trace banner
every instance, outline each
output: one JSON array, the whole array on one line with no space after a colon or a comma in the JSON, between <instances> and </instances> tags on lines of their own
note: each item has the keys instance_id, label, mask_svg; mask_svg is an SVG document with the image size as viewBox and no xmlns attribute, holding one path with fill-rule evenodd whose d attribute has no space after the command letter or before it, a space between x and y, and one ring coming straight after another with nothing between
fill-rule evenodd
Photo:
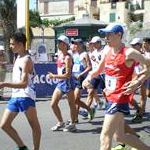
<instances>
[{"instance_id":1,"label":"banner","mask_svg":"<svg viewBox=\"0 0 150 150\"><path fill-rule=\"evenodd\" d=\"M17 28L20 28L25 27L25 19L26 5L26 0L17 0Z\"/></svg>"},{"instance_id":2,"label":"banner","mask_svg":"<svg viewBox=\"0 0 150 150\"><path fill-rule=\"evenodd\" d=\"M35 65L35 70L37 74L34 79L35 88L36 92L36 97L50 97L52 95L57 83L57 81L56 80L48 79L47 80L46 76L48 73L49 72L56 73L57 71L56 69L57 67L55 63L38 63L36 64Z\"/></svg>"},{"instance_id":3,"label":"banner","mask_svg":"<svg viewBox=\"0 0 150 150\"><path fill-rule=\"evenodd\" d=\"M44 98L52 96L54 90L57 84L57 79L55 80L46 78L46 74L47 76L48 72L51 72L55 74L57 73L57 64L55 63L36 63L35 66L35 70L37 74L34 79L34 83L36 92L36 97L39 98ZM87 90L85 89L84 91L83 89L82 96L87 96ZM98 92L101 93L100 91L101 91L99 87L98 89Z\"/></svg>"}]
</instances>

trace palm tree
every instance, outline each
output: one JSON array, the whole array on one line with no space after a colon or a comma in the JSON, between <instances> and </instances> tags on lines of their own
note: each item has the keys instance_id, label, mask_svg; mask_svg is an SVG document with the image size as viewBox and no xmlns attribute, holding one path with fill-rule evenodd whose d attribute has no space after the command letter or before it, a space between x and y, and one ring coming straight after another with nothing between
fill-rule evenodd
<instances>
[{"instance_id":1,"label":"palm tree","mask_svg":"<svg viewBox=\"0 0 150 150\"><path fill-rule=\"evenodd\" d=\"M1 21L3 26L4 36L4 41L6 52L7 52L9 61L12 62L13 56L12 58L12 53L9 49L9 40L12 35L16 30L17 26L16 24L17 16L17 7L16 0L1 0L0 3L0 9Z\"/></svg>"}]
</instances>

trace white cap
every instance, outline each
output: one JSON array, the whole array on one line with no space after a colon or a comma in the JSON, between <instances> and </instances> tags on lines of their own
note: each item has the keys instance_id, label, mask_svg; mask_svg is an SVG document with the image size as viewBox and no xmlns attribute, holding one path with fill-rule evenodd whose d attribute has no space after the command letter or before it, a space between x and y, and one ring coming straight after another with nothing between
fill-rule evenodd
<instances>
[{"instance_id":1,"label":"white cap","mask_svg":"<svg viewBox=\"0 0 150 150\"><path fill-rule=\"evenodd\" d=\"M102 42L101 38L98 36L94 36L90 42L91 43Z\"/></svg>"},{"instance_id":2,"label":"white cap","mask_svg":"<svg viewBox=\"0 0 150 150\"><path fill-rule=\"evenodd\" d=\"M2 45L0 45L0 51L4 51L4 46Z\"/></svg>"},{"instance_id":3,"label":"white cap","mask_svg":"<svg viewBox=\"0 0 150 150\"><path fill-rule=\"evenodd\" d=\"M138 44L142 43L141 39L139 38L134 38L130 43L130 45L134 45L140 43Z\"/></svg>"},{"instance_id":4,"label":"white cap","mask_svg":"<svg viewBox=\"0 0 150 150\"><path fill-rule=\"evenodd\" d=\"M60 35L58 38L58 40L59 40L69 45L69 38L68 37L64 35Z\"/></svg>"}]
</instances>

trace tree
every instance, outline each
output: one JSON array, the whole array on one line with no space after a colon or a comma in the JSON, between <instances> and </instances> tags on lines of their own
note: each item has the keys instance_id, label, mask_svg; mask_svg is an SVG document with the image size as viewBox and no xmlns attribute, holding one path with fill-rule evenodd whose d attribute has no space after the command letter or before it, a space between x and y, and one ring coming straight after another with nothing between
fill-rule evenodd
<instances>
[{"instance_id":1,"label":"tree","mask_svg":"<svg viewBox=\"0 0 150 150\"><path fill-rule=\"evenodd\" d=\"M16 28L17 12L17 7L16 0L3 0L3 1L1 0L0 3L0 12L2 25L4 33L4 40L5 48L9 58L9 61L12 62L12 53L9 49L9 42L10 38L15 31L17 27Z\"/></svg>"},{"instance_id":2,"label":"tree","mask_svg":"<svg viewBox=\"0 0 150 150\"><path fill-rule=\"evenodd\" d=\"M39 12L30 10L29 13L29 26L32 27L37 27L41 26L42 22L41 18L39 14Z\"/></svg>"},{"instance_id":3,"label":"tree","mask_svg":"<svg viewBox=\"0 0 150 150\"><path fill-rule=\"evenodd\" d=\"M71 18L61 20L59 19L50 20L48 19L44 19L42 20L42 24L47 27L52 27L60 25L64 23L65 23L75 20L75 17L69 17Z\"/></svg>"}]
</instances>

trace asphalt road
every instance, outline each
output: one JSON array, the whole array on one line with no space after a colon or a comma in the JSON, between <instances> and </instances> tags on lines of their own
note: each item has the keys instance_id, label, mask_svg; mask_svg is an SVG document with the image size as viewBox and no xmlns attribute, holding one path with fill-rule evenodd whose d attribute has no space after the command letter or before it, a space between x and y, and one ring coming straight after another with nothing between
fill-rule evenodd
<instances>
[{"instance_id":1,"label":"asphalt road","mask_svg":"<svg viewBox=\"0 0 150 150\"><path fill-rule=\"evenodd\" d=\"M37 105L38 117L41 125L42 133L41 145L40 150L99 150L100 145L99 138L101 131L102 126L104 117L104 112L105 114L104 108L96 113L95 117L93 121L89 123L88 120L83 119L80 115L79 118L79 122L77 125L77 131L73 133L65 132L61 131L53 132L51 131L51 127L55 125L57 121L49 105L49 100L43 100L41 99L37 101ZM22 113L18 115L18 116L14 121L13 125L18 131L20 135L29 148L32 148L32 142L31 131L26 119L23 113ZM131 115L127 117L126 118L126 122L130 124L141 136L144 141L150 146L150 135L144 132L143 129L145 126L150 125L150 115L147 113L147 114L144 118L142 123L140 124L132 124L131 120L135 111L136 110L131 109ZM0 129L0 150L11 150L16 147L15 143ZM66 122L69 118L69 108L66 100L64 99L62 100L61 100L59 105L62 111L62 116ZM0 117L1 119L2 115L7 103L7 101L0 101ZM150 112L150 99L148 99L147 104L146 110ZM111 146L115 146L117 144L113 139L113 145ZM139 97L140 96L136 95L135 97L138 101ZM127 150L131 149L128 145ZM82 99L85 100L85 98Z\"/></svg>"}]
</instances>

